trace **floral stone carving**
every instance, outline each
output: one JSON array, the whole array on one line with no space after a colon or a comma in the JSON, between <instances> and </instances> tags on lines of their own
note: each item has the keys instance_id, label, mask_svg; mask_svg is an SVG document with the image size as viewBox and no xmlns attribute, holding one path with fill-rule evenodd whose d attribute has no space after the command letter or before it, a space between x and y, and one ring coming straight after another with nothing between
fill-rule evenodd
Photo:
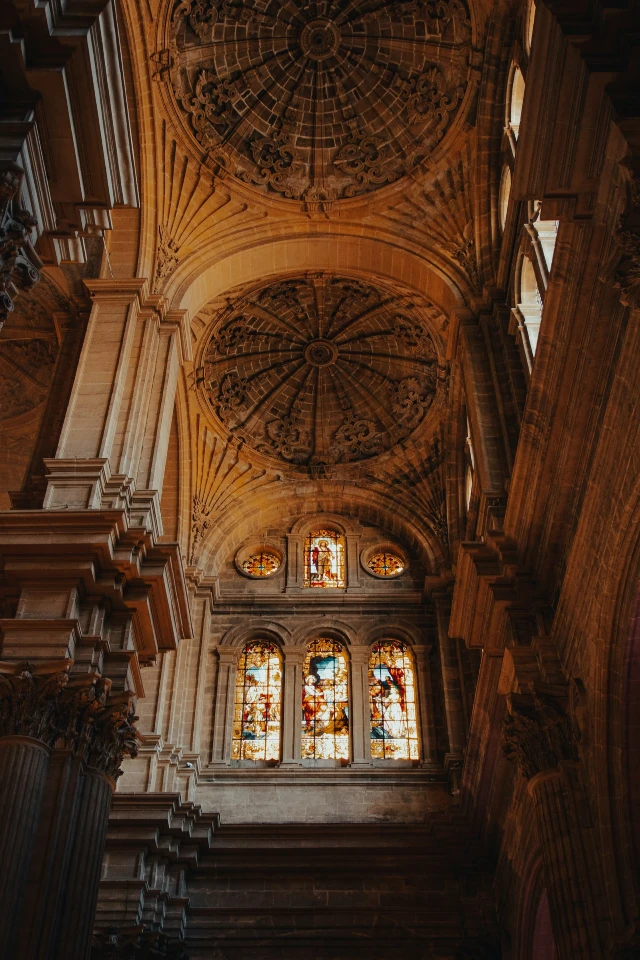
<instances>
[{"instance_id":1,"label":"floral stone carving","mask_svg":"<svg viewBox=\"0 0 640 960\"><path fill-rule=\"evenodd\" d=\"M463 0L392 2L388 0L368 0L348 4L333 0L321 6L296 0L178 0L171 19L171 54L162 65L187 125L213 167L221 168L241 181L276 196L302 201L308 209L327 208L333 201L369 192L398 180L427 158L447 133L461 107L468 79L471 24L469 12Z\"/></svg>"},{"instance_id":2,"label":"floral stone carving","mask_svg":"<svg viewBox=\"0 0 640 960\"><path fill-rule=\"evenodd\" d=\"M525 779L530 779L540 773L556 768L560 762L578 760L577 747L570 718L561 699L541 692L530 694L511 694L508 699L508 712L503 722L503 751L505 756L516 763Z\"/></svg>"},{"instance_id":3,"label":"floral stone carving","mask_svg":"<svg viewBox=\"0 0 640 960\"><path fill-rule=\"evenodd\" d=\"M137 756L137 736L134 725L137 719L130 694L110 695L111 682L95 674L88 674L70 678L69 671L72 661L45 662L40 664L0 662L0 736L28 736L41 741L50 747L61 746L82 757L86 764L116 779L121 775L120 766L125 755Z\"/></svg>"},{"instance_id":4,"label":"floral stone carving","mask_svg":"<svg viewBox=\"0 0 640 960\"><path fill-rule=\"evenodd\" d=\"M318 274L275 283L243 296L222 311L215 320L201 359L204 374L201 385L208 409L231 435L260 453L310 469L320 464L348 463L377 456L407 437L423 422L436 397L437 355L428 325L440 326L441 316L431 303L394 296L352 278Z\"/></svg>"}]
</instances>

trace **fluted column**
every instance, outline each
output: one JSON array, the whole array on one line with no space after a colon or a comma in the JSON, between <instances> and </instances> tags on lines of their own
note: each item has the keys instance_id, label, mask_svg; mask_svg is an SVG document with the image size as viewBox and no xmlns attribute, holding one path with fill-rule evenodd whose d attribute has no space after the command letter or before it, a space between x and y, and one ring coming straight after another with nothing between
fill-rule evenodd
<instances>
[{"instance_id":1,"label":"fluted column","mask_svg":"<svg viewBox=\"0 0 640 960\"><path fill-rule=\"evenodd\" d=\"M0 662L0 854L3 858L0 885L3 908L0 912L0 941L7 956L18 956L24 960L55 960L62 956L84 958L88 953L112 791L124 755L137 753L132 701L130 693L111 695L111 683L92 672L70 677L71 660L28 662Z\"/></svg>"},{"instance_id":2,"label":"fluted column","mask_svg":"<svg viewBox=\"0 0 640 960\"><path fill-rule=\"evenodd\" d=\"M587 854L584 845L578 811L579 773L577 749L563 697L554 696L540 690L529 694L511 694L508 699L508 714L504 722L504 752L507 757L517 763L522 774L529 782L528 789L535 811L554 936L559 960L599 960L602 956Z\"/></svg>"},{"instance_id":3,"label":"fluted column","mask_svg":"<svg viewBox=\"0 0 640 960\"><path fill-rule=\"evenodd\" d=\"M8 949L15 949L16 922L24 896L46 783L50 749L56 728L55 717L56 699L67 681L69 661L63 660L42 665L39 670L26 664L0 663L0 863L0 895L2 906L0 913L0 942Z\"/></svg>"},{"instance_id":4,"label":"fluted column","mask_svg":"<svg viewBox=\"0 0 640 960\"><path fill-rule=\"evenodd\" d=\"M0 873L0 900L2 907L0 914L0 943L9 944L15 927L16 912L23 897L46 780L49 750L43 743L27 737L2 737L0 741L0 859L2 866Z\"/></svg>"}]
</instances>

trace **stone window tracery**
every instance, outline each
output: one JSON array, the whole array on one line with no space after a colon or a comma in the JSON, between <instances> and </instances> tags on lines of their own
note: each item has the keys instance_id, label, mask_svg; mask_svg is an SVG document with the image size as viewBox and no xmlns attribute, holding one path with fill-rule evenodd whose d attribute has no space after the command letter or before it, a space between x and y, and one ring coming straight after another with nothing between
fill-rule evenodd
<instances>
[{"instance_id":1,"label":"stone window tracery","mask_svg":"<svg viewBox=\"0 0 640 960\"><path fill-rule=\"evenodd\" d=\"M345 577L345 538L334 530L322 528L313 531L306 537L304 555L304 586L314 588L344 588L346 584Z\"/></svg>"},{"instance_id":2,"label":"stone window tracery","mask_svg":"<svg viewBox=\"0 0 640 960\"><path fill-rule=\"evenodd\" d=\"M302 717L302 759L349 759L349 711L348 662L343 645L330 638L319 638L309 643L303 666Z\"/></svg>"},{"instance_id":3,"label":"stone window tracery","mask_svg":"<svg viewBox=\"0 0 640 960\"><path fill-rule=\"evenodd\" d=\"M238 665L235 693L232 746L232 759L261 761L278 760L280 756L282 702L282 665L280 652L273 642L259 639L244 646Z\"/></svg>"},{"instance_id":4,"label":"stone window tracery","mask_svg":"<svg viewBox=\"0 0 640 960\"><path fill-rule=\"evenodd\" d=\"M398 640L386 639L375 643L372 648L369 661L369 688L371 727L371 759L419 759L419 741L415 683L413 661L406 645Z\"/></svg>"},{"instance_id":5,"label":"stone window tracery","mask_svg":"<svg viewBox=\"0 0 640 960\"><path fill-rule=\"evenodd\" d=\"M367 567L371 572L377 576L387 578L397 577L405 570L406 564L402 557L391 551L383 550L372 553L367 560Z\"/></svg>"},{"instance_id":6,"label":"stone window tracery","mask_svg":"<svg viewBox=\"0 0 640 960\"><path fill-rule=\"evenodd\" d=\"M279 569L281 565L280 559L275 553L265 550L253 553L243 561L241 565L244 573L253 578L266 578L276 573Z\"/></svg>"}]
</instances>

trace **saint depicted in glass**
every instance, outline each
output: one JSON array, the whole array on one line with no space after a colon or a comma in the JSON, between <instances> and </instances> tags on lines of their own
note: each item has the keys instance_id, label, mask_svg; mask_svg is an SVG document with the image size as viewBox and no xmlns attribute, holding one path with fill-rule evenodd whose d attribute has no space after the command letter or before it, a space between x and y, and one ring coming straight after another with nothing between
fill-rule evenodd
<instances>
[{"instance_id":1,"label":"saint depicted in glass","mask_svg":"<svg viewBox=\"0 0 640 960\"><path fill-rule=\"evenodd\" d=\"M342 645L331 639L317 639L309 644L303 667L302 730L302 759L349 759L348 662Z\"/></svg>"},{"instance_id":2,"label":"saint depicted in glass","mask_svg":"<svg viewBox=\"0 0 640 960\"><path fill-rule=\"evenodd\" d=\"M344 569L345 559L344 538L332 530L322 529L313 532L306 538L305 551L304 586L309 587L345 587L345 574Z\"/></svg>"},{"instance_id":3,"label":"saint depicted in glass","mask_svg":"<svg viewBox=\"0 0 640 960\"><path fill-rule=\"evenodd\" d=\"M263 578L274 574L280 568L280 558L274 553L266 551L261 551L250 556L242 562L242 570L251 577Z\"/></svg>"},{"instance_id":4,"label":"saint depicted in glass","mask_svg":"<svg viewBox=\"0 0 640 960\"><path fill-rule=\"evenodd\" d=\"M373 645L369 662L369 675L371 726L371 754L373 759L419 759L419 749L415 687L413 663L406 646L397 640L383 640Z\"/></svg>"},{"instance_id":5,"label":"saint depicted in glass","mask_svg":"<svg viewBox=\"0 0 640 960\"><path fill-rule=\"evenodd\" d=\"M252 760L278 760L280 756L280 746L282 671L280 654L275 644L261 640L252 642L245 647L239 661L236 685L232 747L232 758Z\"/></svg>"},{"instance_id":6,"label":"saint depicted in glass","mask_svg":"<svg viewBox=\"0 0 640 960\"><path fill-rule=\"evenodd\" d=\"M382 551L371 555L367 562L367 567L375 574L382 577L395 577L402 573L405 567L403 559L396 554Z\"/></svg>"}]
</instances>

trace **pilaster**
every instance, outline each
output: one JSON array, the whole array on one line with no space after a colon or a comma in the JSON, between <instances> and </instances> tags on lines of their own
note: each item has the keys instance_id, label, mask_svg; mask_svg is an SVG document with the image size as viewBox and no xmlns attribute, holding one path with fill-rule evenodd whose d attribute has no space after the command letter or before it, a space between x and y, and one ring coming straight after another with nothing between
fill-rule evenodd
<instances>
[{"instance_id":1,"label":"pilaster","mask_svg":"<svg viewBox=\"0 0 640 960\"><path fill-rule=\"evenodd\" d=\"M282 764L292 764L299 765L301 760L301 723L302 709L303 667L306 651L304 647L296 646L285 646L283 650L284 660L284 688L282 710Z\"/></svg>"}]
</instances>

